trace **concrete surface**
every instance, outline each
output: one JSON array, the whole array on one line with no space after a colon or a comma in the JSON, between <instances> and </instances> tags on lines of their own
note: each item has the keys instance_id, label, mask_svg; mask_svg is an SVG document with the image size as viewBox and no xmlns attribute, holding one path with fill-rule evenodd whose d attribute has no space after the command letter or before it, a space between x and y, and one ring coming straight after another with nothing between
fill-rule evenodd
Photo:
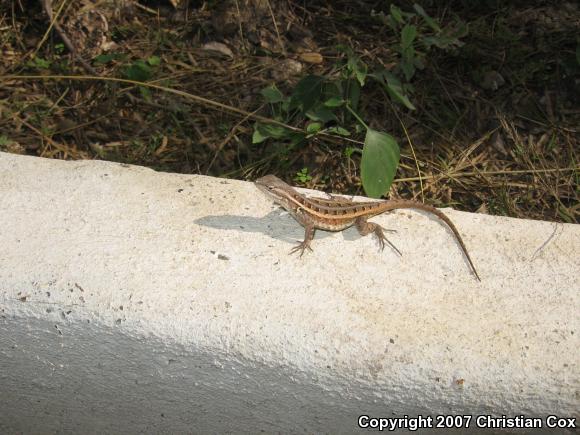
<instances>
[{"instance_id":1,"label":"concrete surface","mask_svg":"<svg viewBox=\"0 0 580 435\"><path fill-rule=\"evenodd\" d=\"M287 255L293 244L304 236L302 228L248 183L207 177L159 173L143 168L98 161L65 162L0 153L0 433L192 433L225 432L356 433L358 416L387 417L455 415L472 429L477 429L475 418L491 414L509 419L519 416L576 418L580 407L579 292L580 226L447 211L462 235L483 280L476 282L449 231L435 219L416 211L399 211L372 219L385 227L399 230L388 238L404 253L401 258L388 248L381 252L374 237L360 238L354 228L342 233L317 233L312 252L301 258ZM433 428L418 433L446 433Z\"/></svg>"}]
</instances>

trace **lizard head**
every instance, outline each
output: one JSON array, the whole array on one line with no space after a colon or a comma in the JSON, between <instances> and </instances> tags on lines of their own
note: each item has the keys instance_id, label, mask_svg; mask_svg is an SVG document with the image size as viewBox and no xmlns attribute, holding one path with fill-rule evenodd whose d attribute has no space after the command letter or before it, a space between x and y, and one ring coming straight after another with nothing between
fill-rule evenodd
<instances>
[{"instance_id":1,"label":"lizard head","mask_svg":"<svg viewBox=\"0 0 580 435\"><path fill-rule=\"evenodd\" d=\"M256 180L255 183L256 187L266 195L274 200L278 204L287 209L289 206L288 195L295 193L292 187L274 175L267 175Z\"/></svg>"}]
</instances>

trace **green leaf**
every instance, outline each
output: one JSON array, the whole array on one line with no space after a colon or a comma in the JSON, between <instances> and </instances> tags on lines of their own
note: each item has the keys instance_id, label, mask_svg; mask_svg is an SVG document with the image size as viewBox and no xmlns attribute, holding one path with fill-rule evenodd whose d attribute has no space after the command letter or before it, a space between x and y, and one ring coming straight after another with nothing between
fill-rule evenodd
<instances>
[{"instance_id":1,"label":"green leaf","mask_svg":"<svg viewBox=\"0 0 580 435\"><path fill-rule=\"evenodd\" d=\"M94 63L99 64L106 64L116 60L123 60L127 57L124 54L120 53L106 53L108 54L103 54L99 55L94 58Z\"/></svg>"},{"instance_id":2,"label":"green leaf","mask_svg":"<svg viewBox=\"0 0 580 435\"><path fill-rule=\"evenodd\" d=\"M416 26L407 24L403 28L401 32L401 43L403 50L405 50L412 46L412 44L415 39L417 35L417 30Z\"/></svg>"},{"instance_id":3,"label":"green leaf","mask_svg":"<svg viewBox=\"0 0 580 435\"><path fill-rule=\"evenodd\" d=\"M344 151L344 154L346 158L350 158L352 155L357 149L357 148L349 146L347 146Z\"/></svg>"},{"instance_id":4,"label":"green leaf","mask_svg":"<svg viewBox=\"0 0 580 435\"><path fill-rule=\"evenodd\" d=\"M254 131L252 139L252 143L260 143L264 141L269 138L279 139L286 138L290 136L291 132L284 127L272 124L268 124L256 123L254 127Z\"/></svg>"},{"instance_id":5,"label":"green leaf","mask_svg":"<svg viewBox=\"0 0 580 435\"><path fill-rule=\"evenodd\" d=\"M286 99L281 92L276 86L277 85L273 84L272 85L261 90L260 93L268 103L272 104L282 102Z\"/></svg>"},{"instance_id":6,"label":"green leaf","mask_svg":"<svg viewBox=\"0 0 580 435\"><path fill-rule=\"evenodd\" d=\"M124 74L127 79L142 82L148 80L152 75L152 71L151 67L141 60L137 60L131 65L125 69Z\"/></svg>"},{"instance_id":7,"label":"green leaf","mask_svg":"<svg viewBox=\"0 0 580 435\"><path fill-rule=\"evenodd\" d=\"M252 143L255 144L261 143L268 139L268 137L263 135L262 134L259 129L255 128L252 137Z\"/></svg>"},{"instance_id":8,"label":"green leaf","mask_svg":"<svg viewBox=\"0 0 580 435\"><path fill-rule=\"evenodd\" d=\"M464 22L458 21L454 28L447 28L437 35L429 36L422 38L422 43L428 48L434 45L435 46L442 49L446 49L463 46L465 44L458 39L467 36L469 32L467 25Z\"/></svg>"},{"instance_id":9,"label":"green leaf","mask_svg":"<svg viewBox=\"0 0 580 435\"><path fill-rule=\"evenodd\" d=\"M157 56L153 55L154 56L150 56L147 60L147 63L151 66L156 66L160 64L161 63L161 59Z\"/></svg>"},{"instance_id":10,"label":"green leaf","mask_svg":"<svg viewBox=\"0 0 580 435\"><path fill-rule=\"evenodd\" d=\"M323 77L312 75L308 75L301 80L296 86L292 94L289 107L289 111L298 108L304 113L314 106L319 99L322 91L322 86L324 81Z\"/></svg>"},{"instance_id":11,"label":"green leaf","mask_svg":"<svg viewBox=\"0 0 580 435\"><path fill-rule=\"evenodd\" d=\"M398 28L398 24L394 18L393 19L392 15L388 15L385 20L385 24L389 27L396 33Z\"/></svg>"},{"instance_id":12,"label":"green leaf","mask_svg":"<svg viewBox=\"0 0 580 435\"><path fill-rule=\"evenodd\" d=\"M95 57L94 62L94 63L99 64L105 64L110 62L115 59L113 52L108 54L102 54Z\"/></svg>"},{"instance_id":13,"label":"green leaf","mask_svg":"<svg viewBox=\"0 0 580 435\"><path fill-rule=\"evenodd\" d=\"M438 48L442 49L446 49L454 45L458 46L458 47L464 44L456 38L443 35L440 36L426 37L423 39L423 43L428 49L432 46L436 46Z\"/></svg>"},{"instance_id":14,"label":"green leaf","mask_svg":"<svg viewBox=\"0 0 580 435\"><path fill-rule=\"evenodd\" d=\"M308 134L314 134L318 133L321 129L322 128L322 124L318 122L312 122L307 125L306 130Z\"/></svg>"},{"instance_id":15,"label":"green leaf","mask_svg":"<svg viewBox=\"0 0 580 435\"><path fill-rule=\"evenodd\" d=\"M284 127L272 124L262 124L261 127L262 132L266 134L270 137L277 139L281 139L286 137L289 135L290 131L285 128Z\"/></svg>"},{"instance_id":16,"label":"green leaf","mask_svg":"<svg viewBox=\"0 0 580 435\"><path fill-rule=\"evenodd\" d=\"M396 6L393 4L391 4L390 10L390 14L394 19L397 23L402 24L404 23L404 19L403 19L401 10Z\"/></svg>"},{"instance_id":17,"label":"green leaf","mask_svg":"<svg viewBox=\"0 0 580 435\"><path fill-rule=\"evenodd\" d=\"M308 173L308 168L305 167L296 173L296 177L295 175L294 180L303 184L304 184L312 180L312 175L311 177Z\"/></svg>"},{"instance_id":18,"label":"green leaf","mask_svg":"<svg viewBox=\"0 0 580 435\"><path fill-rule=\"evenodd\" d=\"M323 105L319 104L305 114L310 120L315 121L320 121L324 123L327 123L331 121L336 121L338 120L336 116L333 112Z\"/></svg>"},{"instance_id":19,"label":"green leaf","mask_svg":"<svg viewBox=\"0 0 580 435\"><path fill-rule=\"evenodd\" d=\"M418 4L413 4L414 8L417 13L424 19L428 26L430 26L434 31L438 32L442 29L440 27L435 20L428 15L422 7Z\"/></svg>"},{"instance_id":20,"label":"green leaf","mask_svg":"<svg viewBox=\"0 0 580 435\"><path fill-rule=\"evenodd\" d=\"M290 100L291 99L287 98L285 100L280 103L280 108L283 113L288 114L288 113L290 110Z\"/></svg>"},{"instance_id":21,"label":"green leaf","mask_svg":"<svg viewBox=\"0 0 580 435\"><path fill-rule=\"evenodd\" d=\"M402 104L406 107L411 110L416 110L415 106L412 104L407 96L399 79L393 74L383 69L383 70L377 72L370 75L383 85L383 86L387 91L390 97L396 102ZM407 89L412 89L412 85L407 85Z\"/></svg>"},{"instance_id":22,"label":"green leaf","mask_svg":"<svg viewBox=\"0 0 580 435\"><path fill-rule=\"evenodd\" d=\"M348 85L348 103L352 109L356 111L358 108L358 106L360 98L360 86L359 82L351 80Z\"/></svg>"},{"instance_id":23,"label":"green leaf","mask_svg":"<svg viewBox=\"0 0 580 435\"><path fill-rule=\"evenodd\" d=\"M289 132L287 137L288 137L290 141L290 145L289 147L290 149L294 147L304 143L304 142L307 137L307 135L301 132Z\"/></svg>"},{"instance_id":24,"label":"green leaf","mask_svg":"<svg viewBox=\"0 0 580 435\"><path fill-rule=\"evenodd\" d=\"M44 59L39 57L36 57L35 59L35 63L37 67L41 68L46 69L50 67L50 61Z\"/></svg>"},{"instance_id":25,"label":"green leaf","mask_svg":"<svg viewBox=\"0 0 580 435\"><path fill-rule=\"evenodd\" d=\"M367 75L368 69L367 65L363 62L356 56L353 55L349 57L347 64L348 68L354 75L361 86L363 86Z\"/></svg>"},{"instance_id":26,"label":"green leaf","mask_svg":"<svg viewBox=\"0 0 580 435\"><path fill-rule=\"evenodd\" d=\"M405 94L401 82L393 75L387 72L385 72L386 81L385 85L386 89L389 94L395 101L400 103L411 110L416 110L415 106L410 102L409 98Z\"/></svg>"},{"instance_id":27,"label":"green leaf","mask_svg":"<svg viewBox=\"0 0 580 435\"><path fill-rule=\"evenodd\" d=\"M326 101L331 100L335 101L335 99L340 100L343 98L342 83L339 79L335 81L325 81L321 98L321 100Z\"/></svg>"},{"instance_id":28,"label":"green leaf","mask_svg":"<svg viewBox=\"0 0 580 435\"><path fill-rule=\"evenodd\" d=\"M378 198L388 191L394 178L400 157L399 145L393 137L385 133L374 130L369 128L366 134L361 163L361 176L363 188L369 197Z\"/></svg>"},{"instance_id":29,"label":"green leaf","mask_svg":"<svg viewBox=\"0 0 580 435\"><path fill-rule=\"evenodd\" d=\"M400 63L400 67L404 74L406 80L408 81L412 78L415 73L415 68L413 59L403 59L405 60Z\"/></svg>"},{"instance_id":30,"label":"green leaf","mask_svg":"<svg viewBox=\"0 0 580 435\"><path fill-rule=\"evenodd\" d=\"M152 101L152 97L151 94L150 89L143 86L139 86L139 89L140 93L145 101L150 102Z\"/></svg>"},{"instance_id":31,"label":"green leaf","mask_svg":"<svg viewBox=\"0 0 580 435\"><path fill-rule=\"evenodd\" d=\"M337 134L343 136L350 136L350 132L342 127L338 126L334 126L327 129L327 132Z\"/></svg>"},{"instance_id":32,"label":"green leaf","mask_svg":"<svg viewBox=\"0 0 580 435\"><path fill-rule=\"evenodd\" d=\"M342 106L345 102L343 99L337 96L335 96L330 98L323 103L325 105L324 106L333 108Z\"/></svg>"},{"instance_id":33,"label":"green leaf","mask_svg":"<svg viewBox=\"0 0 580 435\"><path fill-rule=\"evenodd\" d=\"M46 69L50 68L51 62L40 57L34 57L32 60L27 62L27 66L38 69Z\"/></svg>"},{"instance_id":34,"label":"green leaf","mask_svg":"<svg viewBox=\"0 0 580 435\"><path fill-rule=\"evenodd\" d=\"M361 62L357 64L357 68L355 71L355 75L357 79L361 86L364 86L365 80L367 75L368 69L367 65Z\"/></svg>"}]
</instances>

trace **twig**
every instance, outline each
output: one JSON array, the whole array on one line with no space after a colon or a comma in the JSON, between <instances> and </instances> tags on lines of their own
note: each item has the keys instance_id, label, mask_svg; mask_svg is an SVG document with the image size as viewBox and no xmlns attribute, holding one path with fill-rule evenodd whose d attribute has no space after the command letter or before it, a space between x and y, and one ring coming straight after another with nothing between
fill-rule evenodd
<instances>
[{"instance_id":1,"label":"twig","mask_svg":"<svg viewBox=\"0 0 580 435\"><path fill-rule=\"evenodd\" d=\"M434 175L427 175L420 177L399 178L394 180L393 182L419 181L422 177L423 180L430 180L440 178L444 178L446 175L448 178L455 177L459 178L465 177L482 175L521 174L550 173L555 172L559 172L580 171L580 166L575 168L563 168L528 170L509 170L487 171L473 171L456 173L451 175L446 173Z\"/></svg>"},{"instance_id":2,"label":"twig","mask_svg":"<svg viewBox=\"0 0 580 435\"><path fill-rule=\"evenodd\" d=\"M159 85L149 82L140 82L132 80L110 77L88 76L64 75L7 75L0 76L0 80L71 80L108 81L114 83L122 83L139 86L147 87L176 95L178 95L216 109L220 109L227 112L245 116L252 119L266 123L279 126L295 132L304 133L303 129L298 128L276 120L263 116L235 107L193 94L175 89ZM337 143L348 142L360 145L365 145L360 141L344 137L321 132L316 135L322 137Z\"/></svg>"},{"instance_id":3,"label":"twig","mask_svg":"<svg viewBox=\"0 0 580 435\"><path fill-rule=\"evenodd\" d=\"M134 2L131 4L145 11L146 12L155 16L157 16L159 15L158 11L157 11L139 3L140 2Z\"/></svg>"},{"instance_id":4,"label":"twig","mask_svg":"<svg viewBox=\"0 0 580 435\"><path fill-rule=\"evenodd\" d=\"M425 202L424 193L423 179L421 175L418 159L415 153L413 145L407 129L403 122L399 116L395 108L392 103L390 97L385 100L388 101L390 105L393 112L397 118L402 127L410 147L416 167L419 181L420 185L420 190L422 202Z\"/></svg>"},{"instance_id":5,"label":"twig","mask_svg":"<svg viewBox=\"0 0 580 435\"><path fill-rule=\"evenodd\" d=\"M244 49L245 47L245 41L244 36L240 9L238 0L235 0L235 3L237 11L238 23L240 36L240 40L243 41L244 41Z\"/></svg>"},{"instance_id":6,"label":"twig","mask_svg":"<svg viewBox=\"0 0 580 435\"><path fill-rule=\"evenodd\" d=\"M20 118L20 122L28 128L38 134L39 136L52 145L57 149L62 152L67 153L67 150L62 146L43 133L35 127L33 126L25 120Z\"/></svg>"},{"instance_id":7,"label":"twig","mask_svg":"<svg viewBox=\"0 0 580 435\"><path fill-rule=\"evenodd\" d=\"M68 38L60 25L57 20L57 15L53 16L52 9L52 0L41 0L45 12L48 16L51 21L51 26L55 29L62 41L74 58L76 58L89 73L95 76L99 75L95 69L83 59L79 55L76 50L69 38Z\"/></svg>"},{"instance_id":8,"label":"twig","mask_svg":"<svg viewBox=\"0 0 580 435\"><path fill-rule=\"evenodd\" d=\"M285 56L286 55L286 51L283 42L281 38L276 20L269 0L266 1L273 22L278 41L281 50L283 55Z\"/></svg>"},{"instance_id":9,"label":"twig","mask_svg":"<svg viewBox=\"0 0 580 435\"><path fill-rule=\"evenodd\" d=\"M262 105L257 109L243 118L235 125L232 128L226 137L221 142L218 146L215 153L206 170L206 175L208 174L219 154L235 133L235 132L240 125L250 118L250 116L255 114L264 107Z\"/></svg>"}]
</instances>

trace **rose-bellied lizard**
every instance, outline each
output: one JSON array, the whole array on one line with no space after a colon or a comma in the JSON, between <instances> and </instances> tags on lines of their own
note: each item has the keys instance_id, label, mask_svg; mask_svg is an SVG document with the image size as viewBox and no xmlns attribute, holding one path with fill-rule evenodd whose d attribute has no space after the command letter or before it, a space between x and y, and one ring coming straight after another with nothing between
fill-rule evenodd
<instances>
[{"instance_id":1,"label":"rose-bellied lizard","mask_svg":"<svg viewBox=\"0 0 580 435\"><path fill-rule=\"evenodd\" d=\"M312 250L310 246L316 229L320 229L328 231L341 231L354 225L362 236L374 233L378 238L382 250L387 242L400 254L398 250L386 238L380 225L366 221L370 218L388 211L398 209L416 209L428 212L436 216L446 223L455 236L476 278L481 281L462 239L456 227L446 215L434 207L410 200L399 200L368 202L355 202L343 197L332 196L328 199L308 197L299 193L289 185L273 175L267 175L255 181L256 186L263 192L290 213L305 229L305 235L304 240L292 249L291 253L300 251L301 256L306 249Z\"/></svg>"}]
</instances>

